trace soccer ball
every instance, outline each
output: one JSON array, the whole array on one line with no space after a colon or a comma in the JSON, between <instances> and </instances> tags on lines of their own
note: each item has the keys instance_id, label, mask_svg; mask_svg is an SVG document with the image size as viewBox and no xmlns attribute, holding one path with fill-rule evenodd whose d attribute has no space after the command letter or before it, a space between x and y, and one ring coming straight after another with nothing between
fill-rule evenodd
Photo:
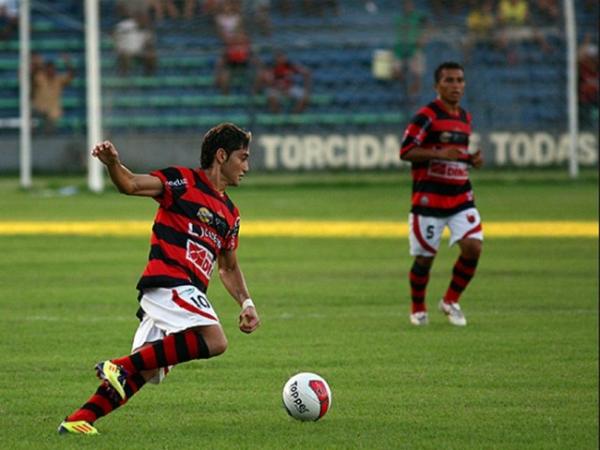
<instances>
[{"instance_id":1,"label":"soccer ball","mask_svg":"<svg viewBox=\"0 0 600 450\"><path fill-rule=\"evenodd\" d=\"M331 407L332 401L332 394L329 386L325 380L320 376L316 374L307 372L303 372L294 375L285 383L283 390L283 404L289 415L294 418L303 421L316 421L323 417Z\"/></svg>"}]
</instances>

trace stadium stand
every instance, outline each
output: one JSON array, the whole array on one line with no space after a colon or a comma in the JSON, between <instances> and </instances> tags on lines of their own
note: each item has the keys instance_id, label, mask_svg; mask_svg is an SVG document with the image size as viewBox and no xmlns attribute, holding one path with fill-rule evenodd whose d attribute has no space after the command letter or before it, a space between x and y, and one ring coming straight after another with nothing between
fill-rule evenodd
<instances>
[{"instance_id":1,"label":"stadium stand","mask_svg":"<svg viewBox=\"0 0 600 450\"><path fill-rule=\"evenodd\" d=\"M313 75L313 90L309 108L302 114L273 114L268 112L264 93L254 93L252 79L234 79L231 94L223 95L214 85L214 69L221 45L208 18L199 16L190 22L180 19L165 19L156 25L158 66L155 76L143 76L141 69L128 76L118 76L110 33L117 20L113 1L101 1L102 35L102 95L105 127L116 133L123 131L147 132L193 128L222 120L234 120L245 126L287 127L300 125L316 128L353 125L358 127L397 124L400 129L414 105L431 99L430 78L423 81L424 88L417 98L408 99L397 81L375 79L371 71L373 54L378 49L393 48L393 17L397 8L396 1L378 0L376 12L366 12L363 0L342 1L339 15L316 16L301 14L284 14L276 8L271 10L272 32L267 35L251 29L253 47L262 61L269 62L275 48L284 48L291 58L309 68ZM507 63L506 56L490 42L483 42L475 47L466 65L469 85L466 101L481 127L534 129L563 125L566 119L564 90L565 80L565 47L562 35L548 33L553 52L546 54L531 42L516 43L520 59L514 64ZM44 2L33 2L32 19L32 50L57 63L57 69L62 70L60 55L68 52L77 71L77 78L64 92L65 114L59 125L59 133L83 132L85 125L85 68L83 32L83 13L81 2L57 0L50 7ZM416 1L417 5L432 18L433 26L425 48L428 78L433 67L443 60L453 59L462 60L461 41L466 14L465 8L457 8L438 18L427 1ZM0 122L18 117L18 40L16 36L0 42ZM596 22L587 2L576 2L580 38L586 31L593 30L597 42ZM14 129L0 128L0 133L16 133Z\"/></svg>"}]
</instances>

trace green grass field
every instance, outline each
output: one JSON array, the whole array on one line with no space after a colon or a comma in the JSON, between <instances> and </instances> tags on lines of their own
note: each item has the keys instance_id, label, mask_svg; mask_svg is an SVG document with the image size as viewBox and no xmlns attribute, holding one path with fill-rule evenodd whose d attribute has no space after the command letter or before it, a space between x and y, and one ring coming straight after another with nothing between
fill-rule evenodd
<instances>
[{"instance_id":1,"label":"green grass field","mask_svg":"<svg viewBox=\"0 0 600 450\"><path fill-rule=\"evenodd\" d=\"M101 436L58 436L55 429L64 417L83 403L97 386L92 368L97 361L127 353L137 323L135 283L146 262L149 236L25 236L17 234L0 236L4 256L0 263L0 449L117 448L130 449L357 449L598 449L598 238L486 238L478 273L461 300L470 325L463 329L452 327L434 307L447 285L456 250L443 243L429 283L430 326L416 329L409 324L407 272L411 263L406 239L290 238L243 237L238 254L264 325L249 337L237 331L237 308L215 276L209 293L229 338L230 347L222 357L177 366L161 386L147 386L124 407L96 423ZM250 175L245 186L230 192L242 212L242 220L312 219L404 221L408 212L410 183L407 173L386 174L278 177ZM482 172L474 180L477 203L485 221L598 221L598 175L587 173L577 182L555 173L503 174ZM45 178L30 192L19 191L13 178L0 178L0 221L91 220L151 220L155 209L153 200L121 196L110 190L102 196L83 192L70 196L58 195L64 185L82 186L82 179ZM287 378L297 371L315 371L327 379L333 391L332 410L318 423L299 423L288 417L281 405L281 389Z\"/></svg>"}]
</instances>

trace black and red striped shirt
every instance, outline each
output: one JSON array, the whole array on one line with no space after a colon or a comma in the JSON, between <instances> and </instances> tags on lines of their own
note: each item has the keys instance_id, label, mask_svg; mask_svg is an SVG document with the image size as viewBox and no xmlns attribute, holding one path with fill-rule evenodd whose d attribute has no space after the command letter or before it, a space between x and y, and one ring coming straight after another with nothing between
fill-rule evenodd
<instances>
[{"instance_id":1,"label":"black and red striped shirt","mask_svg":"<svg viewBox=\"0 0 600 450\"><path fill-rule=\"evenodd\" d=\"M470 158L468 153L469 139L471 132L471 115L461 107L456 115L449 112L440 100L435 100L419 110L406 128L401 146L400 155L403 156L416 147L435 149L441 149L445 147L456 147L464 152L464 157L457 161L451 161L434 159L420 162L412 162L411 167L413 182L412 204L411 213L427 216L446 217L474 206L474 199L468 169Z\"/></svg>"},{"instance_id":2,"label":"black and red striped shirt","mask_svg":"<svg viewBox=\"0 0 600 450\"><path fill-rule=\"evenodd\" d=\"M238 210L227 195L218 192L202 170L179 167L171 167L166 169L155 171L150 174L161 179L164 189L162 194L155 199L159 204L152 231L151 246L148 263L137 286L139 290L152 287L171 287L192 284L203 292L207 290L211 275L219 254L223 249L232 250L237 249L240 217Z\"/></svg>"}]
</instances>

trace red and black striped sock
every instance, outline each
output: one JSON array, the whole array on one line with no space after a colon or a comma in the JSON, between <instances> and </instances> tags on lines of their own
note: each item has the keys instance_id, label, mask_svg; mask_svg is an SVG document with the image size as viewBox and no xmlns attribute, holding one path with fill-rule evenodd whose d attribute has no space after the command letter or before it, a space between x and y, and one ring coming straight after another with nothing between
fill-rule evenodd
<instances>
[{"instance_id":1,"label":"red and black striped sock","mask_svg":"<svg viewBox=\"0 0 600 450\"><path fill-rule=\"evenodd\" d=\"M454 303L458 302L460 296L471 280L475 273L478 262L478 259L467 259L461 256L460 256L456 262L453 269L451 282L444 296L445 303Z\"/></svg>"},{"instance_id":2,"label":"red and black striped sock","mask_svg":"<svg viewBox=\"0 0 600 450\"><path fill-rule=\"evenodd\" d=\"M174 365L195 359L205 359L210 357L209 350L202 335L192 330L188 330L169 335L159 341L154 342L144 347L135 353L119 358L110 361L123 367L128 374L133 374L138 373L143 370L149 370Z\"/></svg>"},{"instance_id":3,"label":"red and black striped sock","mask_svg":"<svg viewBox=\"0 0 600 450\"><path fill-rule=\"evenodd\" d=\"M119 407L123 405L138 391L143 387L147 380L139 373L128 377L124 389L127 396L123 399L119 398L113 390L107 387L104 383L100 385L95 394L79 409L66 418L69 421L73 421L84 420L92 424L98 419L108 414Z\"/></svg>"},{"instance_id":4,"label":"red and black striped sock","mask_svg":"<svg viewBox=\"0 0 600 450\"><path fill-rule=\"evenodd\" d=\"M412 313L426 311L425 297L426 293L426 289L429 279L430 267L420 265L415 261L413 264L409 273L409 279L411 292L412 306Z\"/></svg>"}]
</instances>

